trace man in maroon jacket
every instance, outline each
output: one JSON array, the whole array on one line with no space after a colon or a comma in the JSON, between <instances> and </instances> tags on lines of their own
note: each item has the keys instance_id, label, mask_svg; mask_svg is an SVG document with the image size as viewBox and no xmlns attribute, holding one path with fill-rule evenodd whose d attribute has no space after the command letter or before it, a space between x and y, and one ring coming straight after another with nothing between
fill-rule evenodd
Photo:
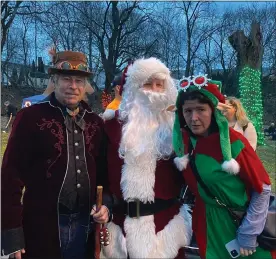
<instances>
[{"instance_id":1,"label":"man in maroon jacket","mask_svg":"<svg viewBox=\"0 0 276 259\"><path fill-rule=\"evenodd\" d=\"M23 109L18 114L14 123L2 164L2 216L2 241L1 248L4 255L13 253L16 258L21 258L22 254L24 258L84 258L85 254L87 238L91 228L90 213L96 222L103 223L108 222L109 214L107 207L102 206L96 214L92 207L95 202L95 190L97 184L103 184L105 176L104 128L103 122L99 116L92 112L86 103L82 101L90 74L85 55L79 52L64 51L52 54L54 67L49 69L55 88L54 92L42 102ZM25 190L22 206L21 201L23 186Z\"/></svg>"},{"instance_id":2,"label":"man in maroon jacket","mask_svg":"<svg viewBox=\"0 0 276 259\"><path fill-rule=\"evenodd\" d=\"M177 202L181 187L181 176L173 164L172 132L174 116L170 109L175 102L177 91L170 74L169 70L160 60L153 58L138 60L128 67L126 75L126 82L123 86L123 94L120 109L115 112L115 117L105 122L109 143L108 148L108 158L109 186L113 199L113 222L107 223L110 234L110 245L103 248L103 255L107 258L174 258L178 256L183 258L183 246L188 245L191 237L191 219L186 207Z\"/></svg>"}]
</instances>

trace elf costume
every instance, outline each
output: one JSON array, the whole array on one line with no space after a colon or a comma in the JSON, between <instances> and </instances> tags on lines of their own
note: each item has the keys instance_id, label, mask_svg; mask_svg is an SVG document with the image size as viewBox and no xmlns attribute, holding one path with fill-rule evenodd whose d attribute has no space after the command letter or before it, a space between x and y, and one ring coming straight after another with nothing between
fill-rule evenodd
<instances>
[{"instance_id":1,"label":"elf costume","mask_svg":"<svg viewBox=\"0 0 276 259\"><path fill-rule=\"evenodd\" d=\"M217 108L220 104L225 102L224 97L219 90L218 82L210 81L203 74L192 79L188 78L184 78L180 81L178 98L176 104L178 109L175 113L175 121L173 135L173 143L174 149L178 157L174 160L179 170L183 171L183 176L189 187L196 197L195 207L193 213L193 230L195 234L199 249L201 258L212 259L226 259L231 257L224 245L236 238L238 227L234 222L228 210L220 206L209 196L205 192L197 181L190 167L188 153L190 143L194 146L195 163L200 176L211 192L215 196L229 207L235 210L241 210L246 211L248 202L250 201L252 191L262 194L263 188L263 184L270 185L269 177L261 162L249 143L242 135L231 128L229 129L227 120ZM185 124L183 129L180 126L180 120L185 122L182 112L182 107L184 103L180 103L182 91L187 92L198 91L211 100L214 106L213 115L218 127L218 131L210 134L206 137L201 137L192 135ZM247 258L276 258L276 252L270 252L257 247L256 252Z\"/></svg>"}]
</instances>

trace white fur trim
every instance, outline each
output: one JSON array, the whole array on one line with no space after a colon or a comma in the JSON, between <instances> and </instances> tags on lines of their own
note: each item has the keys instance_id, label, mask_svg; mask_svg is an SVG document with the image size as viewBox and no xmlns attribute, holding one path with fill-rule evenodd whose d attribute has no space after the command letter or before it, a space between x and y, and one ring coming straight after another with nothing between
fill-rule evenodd
<instances>
[{"instance_id":1,"label":"white fur trim","mask_svg":"<svg viewBox=\"0 0 276 259\"><path fill-rule=\"evenodd\" d=\"M129 254L128 254L130 258L174 258L177 256L179 249L190 244L192 234L191 217L190 213L188 212L189 208L187 205L183 205L180 209L179 214L175 215L173 219L167 224L163 230L155 234L154 216L145 216L138 219L135 219L127 217L124 224L126 233L126 240L124 237L120 228L113 223L108 225L110 236L110 244L106 247L103 248L103 253L106 258L126 258L126 247Z\"/></svg>"},{"instance_id":2,"label":"white fur trim","mask_svg":"<svg viewBox=\"0 0 276 259\"><path fill-rule=\"evenodd\" d=\"M222 165L222 169L226 172L231 173L229 174L234 174L234 175L238 174L240 170L240 166L236 160L232 158L230 161L224 161Z\"/></svg>"},{"instance_id":3,"label":"white fur trim","mask_svg":"<svg viewBox=\"0 0 276 259\"><path fill-rule=\"evenodd\" d=\"M147 152L137 157L135 161L127 163L124 164L122 169L121 184L121 188L123 195L124 200L129 200L138 199L144 203L149 202L153 202L155 197L154 189L155 181L155 176L156 162L155 157ZM125 162L127 159L127 154L125 157ZM144 162L147 161L147 163Z\"/></svg>"},{"instance_id":4,"label":"white fur trim","mask_svg":"<svg viewBox=\"0 0 276 259\"><path fill-rule=\"evenodd\" d=\"M110 120L114 118L115 116L115 111L111 109L106 109L104 113L103 112L102 117L106 122L106 120Z\"/></svg>"},{"instance_id":5,"label":"white fur trim","mask_svg":"<svg viewBox=\"0 0 276 259\"><path fill-rule=\"evenodd\" d=\"M106 225L108 229L110 234L109 239L109 245L107 246L102 246L100 259L101 258L115 258L122 259L127 258L126 240L124 236L120 227L112 222L111 222Z\"/></svg>"},{"instance_id":6,"label":"white fur trim","mask_svg":"<svg viewBox=\"0 0 276 259\"><path fill-rule=\"evenodd\" d=\"M131 66L129 66L126 76L126 84L124 85L124 89L126 89L130 87L134 87L138 88L146 82L149 78L155 74L162 74L168 77L170 76L170 72L168 68L158 59L153 57L145 59L144 58L136 60Z\"/></svg>"},{"instance_id":7,"label":"white fur trim","mask_svg":"<svg viewBox=\"0 0 276 259\"><path fill-rule=\"evenodd\" d=\"M183 171L182 170L186 169L187 165L189 161L189 157L188 156L190 155L186 154L188 155L185 155L181 157L176 157L174 158L174 162L179 171Z\"/></svg>"},{"instance_id":8,"label":"white fur trim","mask_svg":"<svg viewBox=\"0 0 276 259\"><path fill-rule=\"evenodd\" d=\"M137 218L126 217L124 224L124 228L126 235L126 246L129 258L172 258L176 257L180 248L189 244L192 233L191 226L191 215L189 214L187 206L182 206L179 212L164 228L156 234L155 230L154 215L144 216ZM138 199L142 202L153 202L155 197L154 187L155 185L156 156L149 150L145 152L134 158L133 158L131 154L125 154L124 163L122 170L121 183L121 188L124 200L129 200ZM119 244L121 241L114 241L113 244ZM112 236L118 236L119 240L123 238L116 234ZM117 248L110 248L111 251Z\"/></svg>"}]
</instances>

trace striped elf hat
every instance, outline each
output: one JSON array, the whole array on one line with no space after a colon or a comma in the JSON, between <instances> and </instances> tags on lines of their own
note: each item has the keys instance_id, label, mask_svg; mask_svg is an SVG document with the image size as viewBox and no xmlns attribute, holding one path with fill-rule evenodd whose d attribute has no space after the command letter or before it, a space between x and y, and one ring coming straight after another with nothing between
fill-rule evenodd
<instances>
[{"instance_id":1,"label":"striped elf hat","mask_svg":"<svg viewBox=\"0 0 276 259\"><path fill-rule=\"evenodd\" d=\"M201 93L211 101L215 107L214 112L214 116L217 123L219 129L220 139L220 144L222 152L223 157L222 170L232 174L238 174L240 167L236 160L232 158L231 147L229 135L229 129L228 122L224 115L221 113L220 108L224 106L225 101L225 97L220 93L221 86L221 82L217 81L213 81L207 78L207 75L201 75L186 78L182 78L179 82L178 89L178 95L176 103L176 107L179 107L180 103L180 95L181 91L188 92L194 91L198 91ZM173 144L174 150L177 156L174 161L178 169L181 171L186 168L189 161L188 147L189 143L189 134L183 134L180 127L179 116L184 116L179 114L181 111L175 110L175 119L173 131Z\"/></svg>"}]
</instances>

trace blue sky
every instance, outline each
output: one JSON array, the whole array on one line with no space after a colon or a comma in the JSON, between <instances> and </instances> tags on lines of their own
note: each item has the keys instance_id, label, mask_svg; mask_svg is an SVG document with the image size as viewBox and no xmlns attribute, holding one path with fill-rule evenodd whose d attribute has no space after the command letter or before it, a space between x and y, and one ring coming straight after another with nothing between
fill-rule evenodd
<instances>
[{"instance_id":1,"label":"blue sky","mask_svg":"<svg viewBox=\"0 0 276 259\"><path fill-rule=\"evenodd\" d=\"M265 5L266 3L270 3L274 2L275 3L274 1L241 1L232 1L234 2L226 1L212 1L210 2L215 2L219 8L223 9L227 9L226 8L234 10L242 6L243 7L249 6L253 4L258 4L260 7Z\"/></svg>"}]
</instances>

